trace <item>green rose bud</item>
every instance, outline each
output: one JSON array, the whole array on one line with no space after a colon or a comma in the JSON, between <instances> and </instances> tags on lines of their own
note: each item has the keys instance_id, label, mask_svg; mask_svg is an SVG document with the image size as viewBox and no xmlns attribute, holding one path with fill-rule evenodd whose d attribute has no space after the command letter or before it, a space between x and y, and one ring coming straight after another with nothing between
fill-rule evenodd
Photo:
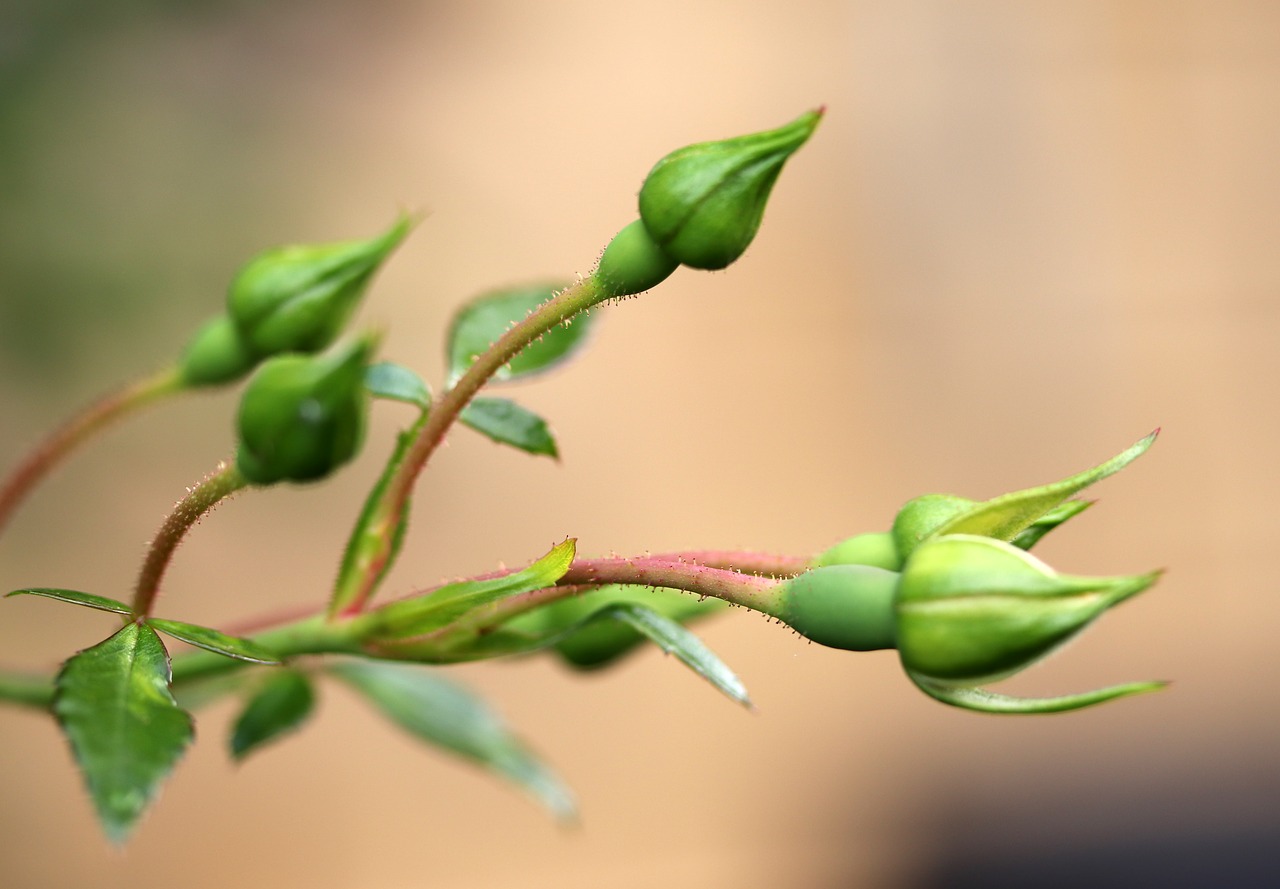
<instances>
[{"instance_id":1,"label":"green rose bud","mask_svg":"<svg viewBox=\"0 0 1280 889\"><path fill-rule=\"evenodd\" d=\"M254 484L265 485L284 480L302 482L323 478L354 457L362 444L369 398L364 381L377 338L367 337L339 345L320 355L283 355L265 361L247 385L239 407L237 466L241 473Z\"/></svg>"},{"instance_id":2,"label":"green rose bud","mask_svg":"<svg viewBox=\"0 0 1280 889\"><path fill-rule=\"evenodd\" d=\"M904 668L913 675L942 684L972 686L1007 677L1043 658L1110 608L1151 586L1160 572L1124 577L1089 578L1059 575L1035 557L1005 542L971 535L953 535L933 539L918 547L904 567L896 597L897 645Z\"/></svg>"},{"instance_id":3,"label":"green rose bud","mask_svg":"<svg viewBox=\"0 0 1280 889\"><path fill-rule=\"evenodd\" d=\"M224 314L205 323L185 349L179 359L178 366L184 384L190 387L216 386L232 382L248 374L257 363L258 359L250 350L239 334L231 319Z\"/></svg>"},{"instance_id":4,"label":"green rose bud","mask_svg":"<svg viewBox=\"0 0 1280 889\"><path fill-rule=\"evenodd\" d=\"M228 296L228 312L249 349L260 357L290 352L315 352L333 342L353 312L374 273L408 233L412 221L403 216L384 235L370 240L321 245L280 247L260 254L243 267L231 284Z\"/></svg>"},{"instance_id":5,"label":"green rose bud","mask_svg":"<svg viewBox=\"0 0 1280 889\"><path fill-rule=\"evenodd\" d=\"M652 288L664 280L679 266L679 262L669 256L657 245L641 220L637 220L621 230L608 245L602 255L594 275L606 297L618 297L636 294Z\"/></svg>"},{"instance_id":6,"label":"green rose bud","mask_svg":"<svg viewBox=\"0 0 1280 889\"><path fill-rule=\"evenodd\" d=\"M719 141L702 143L676 150L659 161L647 176L639 194L639 215L656 244L671 258L689 267L712 270L724 268L743 254L757 232L769 194L786 160L810 137L824 113L820 109L805 114L789 124L774 130Z\"/></svg>"}]
</instances>

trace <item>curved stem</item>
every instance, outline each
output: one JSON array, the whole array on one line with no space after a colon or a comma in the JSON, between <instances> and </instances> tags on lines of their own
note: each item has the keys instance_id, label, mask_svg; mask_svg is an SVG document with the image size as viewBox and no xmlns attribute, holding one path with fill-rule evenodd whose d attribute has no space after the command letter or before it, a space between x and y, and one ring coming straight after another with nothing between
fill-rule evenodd
<instances>
[{"instance_id":1,"label":"curved stem","mask_svg":"<svg viewBox=\"0 0 1280 889\"><path fill-rule=\"evenodd\" d=\"M190 528L217 503L247 485L248 481L241 475L233 461L229 462L220 462L214 472L189 491L186 497L177 504L157 533L151 544L137 579L132 607L132 619L143 618L149 615L159 589L160 582L176 548Z\"/></svg>"},{"instance_id":2,"label":"curved stem","mask_svg":"<svg viewBox=\"0 0 1280 889\"><path fill-rule=\"evenodd\" d=\"M593 276L568 286L509 329L467 369L454 385L437 397L394 474L390 479L372 514L381 517L400 517L419 475L463 409L496 372L540 336L600 301L607 294ZM378 581L386 572L394 555L393 541L395 522L388 521L380 540L365 549L359 566L360 576L348 603L341 611L341 615L350 616L363 610L372 596Z\"/></svg>"},{"instance_id":3,"label":"curved stem","mask_svg":"<svg viewBox=\"0 0 1280 889\"><path fill-rule=\"evenodd\" d=\"M31 451L0 483L0 531L6 525L30 491L78 445L123 415L141 408L162 397L182 390L184 385L178 369L169 368L154 375L137 381L96 401L57 429Z\"/></svg>"},{"instance_id":4,"label":"curved stem","mask_svg":"<svg viewBox=\"0 0 1280 889\"><path fill-rule=\"evenodd\" d=\"M457 660L456 655L447 649L456 632L481 634L518 614L601 585L616 584L678 589L702 596L712 597L775 616L779 606L777 594L780 580L695 563L679 553L668 556L576 560L555 586L503 599L476 616L442 628L439 634L441 660ZM286 624L252 634L251 640L284 658L316 654L377 654L369 650L380 626L376 608L368 613L335 622L314 611L304 616L294 614ZM228 673L249 666L244 662L206 651L198 651L176 657L173 662L173 684L179 685ZM0 700L47 709L53 698L53 678L0 671ZM216 492L216 482L232 474L226 467L208 479L183 502L191 502L198 491ZM432 652L416 644L414 659L432 663ZM477 580L500 576L509 572L497 572L471 578ZM416 593L412 597L430 596L438 587ZM438 636L433 633L430 639L417 641L432 643ZM747 554L723 553L726 558Z\"/></svg>"}]
</instances>

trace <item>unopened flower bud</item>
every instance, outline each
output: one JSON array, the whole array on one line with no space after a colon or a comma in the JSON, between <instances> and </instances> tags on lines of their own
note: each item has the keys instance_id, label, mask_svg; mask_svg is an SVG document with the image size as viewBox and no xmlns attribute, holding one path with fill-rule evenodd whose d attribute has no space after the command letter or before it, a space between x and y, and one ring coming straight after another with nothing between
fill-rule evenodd
<instances>
[{"instance_id":1,"label":"unopened flower bud","mask_svg":"<svg viewBox=\"0 0 1280 889\"><path fill-rule=\"evenodd\" d=\"M897 618L896 642L904 668L918 678L951 685L972 686L1004 678L1040 660L1111 607L1149 587L1160 576L1158 572L1135 576L1094 578L1059 575L1037 558L1005 542L971 535L950 535L930 540L918 546L905 565L898 587L895 607Z\"/></svg>"},{"instance_id":2,"label":"unopened flower bud","mask_svg":"<svg viewBox=\"0 0 1280 889\"><path fill-rule=\"evenodd\" d=\"M228 296L228 312L249 349L260 357L290 352L315 352L328 346L342 330L379 266L407 235L412 223L403 216L385 234L370 240L321 245L287 246L262 252L241 269L231 284Z\"/></svg>"},{"instance_id":3,"label":"unopened flower bud","mask_svg":"<svg viewBox=\"0 0 1280 889\"><path fill-rule=\"evenodd\" d=\"M184 384L191 387L214 386L233 382L249 373L258 362L257 357L251 352L228 316L221 315L205 323L199 330L180 356L178 365Z\"/></svg>"},{"instance_id":4,"label":"unopened flower bud","mask_svg":"<svg viewBox=\"0 0 1280 889\"><path fill-rule=\"evenodd\" d=\"M786 160L810 137L822 117L822 109L807 113L781 128L744 136L688 146L663 157L647 176L639 194L639 214L650 235L667 255L686 266L702 269L722 269L737 259L747 248L758 229L770 192Z\"/></svg>"},{"instance_id":5,"label":"unopened flower bud","mask_svg":"<svg viewBox=\"0 0 1280 889\"><path fill-rule=\"evenodd\" d=\"M373 336L341 344L320 355L289 354L266 360L250 381L241 400L238 418L237 469L253 483L263 485L283 480L302 482L323 478L354 457L362 444L368 408L368 394L363 380L377 340Z\"/></svg>"}]
</instances>

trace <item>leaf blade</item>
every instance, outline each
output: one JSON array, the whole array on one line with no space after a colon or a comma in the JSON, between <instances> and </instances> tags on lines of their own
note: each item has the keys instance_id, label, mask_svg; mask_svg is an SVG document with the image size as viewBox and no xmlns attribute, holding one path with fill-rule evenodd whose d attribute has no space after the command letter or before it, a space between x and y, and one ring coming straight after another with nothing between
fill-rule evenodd
<instances>
[{"instance_id":1,"label":"leaf blade","mask_svg":"<svg viewBox=\"0 0 1280 889\"><path fill-rule=\"evenodd\" d=\"M426 634L442 627L475 609L502 599L554 585L571 565L576 553L576 539L568 538L525 569L498 577L477 581L466 581L446 586L427 596L390 603L377 610L378 628L376 642L393 641Z\"/></svg>"},{"instance_id":2,"label":"leaf blade","mask_svg":"<svg viewBox=\"0 0 1280 889\"><path fill-rule=\"evenodd\" d=\"M464 409L458 418L462 423L497 443L511 446L536 456L549 456L557 460L559 456L557 444L545 420L515 402L500 398L475 398Z\"/></svg>"},{"instance_id":3,"label":"leaf blade","mask_svg":"<svg viewBox=\"0 0 1280 889\"><path fill-rule=\"evenodd\" d=\"M374 398L398 401L413 405L425 410L430 406L431 398L430 388L416 372L406 366L393 362L386 361L373 364L366 368L365 377L365 387Z\"/></svg>"},{"instance_id":4,"label":"leaf blade","mask_svg":"<svg viewBox=\"0 0 1280 889\"><path fill-rule=\"evenodd\" d=\"M578 810L572 792L554 772L537 758L489 705L468 690L426 668L367 661L354 661L329 667L329 671L358 692L388 719L419 739L470 760L516 784L561 820L573 820Z\"/></svg>"},{"instance_id":5,"label":"leaf blade","mask_svg":"<svg viewBox=\"0 0 1280 889\"><path fill-rule=\"evenodd\" d=\"M277 665L282 662L275 654L248 639L231 636L215 629L170 619L150 618L145 622L155 629L179 640L200 648L234 659L265 665Z\"/></svg>"},{"instance_id":6,"label":"leaf blade","mask_svg":"<svg viewBox=\"0 0 1280 889\"><path fill-rule=\"evenodd\" d=\"M25 588L6 593L6 598L22 595L32 595L83 606L97 610L113 613L127 615L131 613L131 608L123 602L89 593L73 590L53 588Z\"/></svg>"},{"instance_id":7,"label":"leaf blade","mask_svg":"<svg viewBox=\"0 0 1280 889\"><path fill-rule=\"evenodd\" d=\"M296 670L286 669L276 671L252 694L234 723L229 742L232 757L239 762L250 753L269 742L297 729L310 715L314 707L315 698L312 684L306 675Z\"/></svg>"},{"instance_id":8,"label":"leaf blade","mask_svg":"<svg viewBox=\"0 0 1280 889\"><path fill-rule=\"evenodd\" d=\"M171 675L168 655L159 637L150 627L132 622L101 643L78 653L67 660L57 678L53 709L81 769L102 826L112 842L122 845L193 737L192 718L176 704L168 687Z\"/></svg>"},{"instance_id":9,"label":"leaf blade","mask_svg":"<svg viewBox=\"0 0 1280 889\"><path fill-rule=\"evenodd\" d=\"M447 337L448 377L451 383L457 380L475 360L512 325L522 320L533 310L565 286L563 282L497 290L484 294L461 307L452 320ZM591 325L591 315L584 313L551 330L524 349L494 375L496 381L510 380L548 370L567 360L583 345Z\"/></svg>"},{"instance_id":10,"label":"leaf blade","mask_svg":"<svg viewBox=\"0 0 1280 889\"><path fill-rule=\"evenodd\" d=\"M1023 698L979 688L957 687L940 684L907 670L912 681L929 696L943 703L975 712L1005 715L1043 714L1065 712L1081 709L1124 697L1156 691L1166 687L1168 683L1159 681L1136 682L1117 685L1082 693L1042 698Z\"/></svg>"}]
</instances>

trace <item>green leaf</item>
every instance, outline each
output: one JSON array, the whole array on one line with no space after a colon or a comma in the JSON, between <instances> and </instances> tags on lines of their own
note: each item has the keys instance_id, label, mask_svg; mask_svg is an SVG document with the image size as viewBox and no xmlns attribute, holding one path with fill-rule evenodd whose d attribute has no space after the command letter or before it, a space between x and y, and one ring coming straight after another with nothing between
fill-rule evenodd
<instances>
[{"instance_id":1,"label":"green leaf","mask_svg":"<svg viewBox=\"0 0 1280 889\"><path fill-rule=\"evenodd\" d=\"M733 700L750 708L751 703L743 682L697 636L676 621L637 601L615 601L600 608L572 625L552 628L538 626L531 620L538 612L532 612L510 621L498 630L464 641L449 655L459 660L481 659L527 653L563 644L599 629L621 628L650 640L688 666ZM619 638L610 632L597 641L603 644L601 649L582 649L584 657L613 658L622 652L613 647ZM629 647L634 639L624 635L621 640Z\"/></svg>"},{"instance_id":2,"label":"green leaf","mask_svg":"<svg viewBox=\"0 0 1280 889\"><path fill-rule=\"evenodd\" d=\"M969 534L1009 541L1071 496L1122 469L1149 449L1158 434L1156 430L1110 460L1081 473L1051 484L1006 494L981 503L955 517L936 530L936 536L952 534Z\"/></svg>"},{"instance_id":3,"label":"green leaf","mask_svg":"<svg viewBox=\"0 0 1280 889\"><path fill-rule=\"evenodd\" d=\"M545 632L562 632L572 627L579 627L554 644L555 652L572 666L581 669L598 669L612 664L645 642L647 637L627 624L615 620L582 622L607 605L622 602L636 603L683 625L718 613L729 606L723 600L712 598L704 599L680 590L643 587L631 585L610 585L559 600L522 615L504 626L526 621Z\"/></svg>"},{"instance_id":4,"label":"green leaf","mask_svg":"<svg viewBox=\"0 0 1280 889\"><path fill-rule=\"evenodd\" d=\"M241 760L249 753L262 745L298 728L313 710L314 696L311 682L305 674L295 670L284 669L272 671L250 699L236 720L230 740L231 754L237 760Z\"/></svg>"},{"instance_id":5,"label":"green leaf","mask_svg":"<svg viewBox=\"0 0 1280 889\"><path fill-rule=\"evenodd\" d=\"M126 615L131 613L131 609L128 605L116 600L88 593L73 590L50 588L27 588L13 591L7 594L5 598L21 595L33 595L79 605L107 612Z\"/></svg>"},{"instance_id":6,"label":"green leaf","mask_svg":"<svg viewBox=\"0 0 1280 889\"><path fill-rule=\"evenodd\" d=\"M473 610L505 598L552 586L565 574L575 557L576 539L570 538L556 546L546 555L523 570L487 580L466 581L445 586L427 595L388 604L371 613L378 620L378 631L370 638L374 643L397 640L422 635L443 627Z\"/></svg>"},{"instance_id":7,"label":"green leaf","mask_svg":"<svg viewBox=\"0 0 1280 889\"><path fill-rule=\"evenodd\" d=\"M275 665L281 663L280 659L273 653L250 640L231 636L214 629L178 621L156 618L148 618L147 623L157 630L191 645L231 658L259 664Z\"/></svg>"},{"instance_id":8,"label":"green leaf","mask_svg":"<svg viewBox=\"0 0 1280 889\"><path fill-rule=\"evenodd\" d=\"M1123 697L1160 690L1169 683L1159 681L1137 682L1118 685L1079 694L1042 698L1021 698L978 688L947 686L908 671L909 678L926 694L943 703L970 711L998 714L1040 714L1062 712L1080 709Z\"/></svg>"},{"instance_id":9,"label":"green leaf","mask_svg":"<svg viewBox=\"0 0 1280 889\"><path fill-rule=\"evenodd\" d=\"M514 402L500 398L474 398L459 415L460 421L474 430L501 444L507 444L534 455L546 455L558 459L557 446L545 420Z\"/></svg>"},{"instance_id":10,"label":"green leaf","mask_svg":"<svg viewBox=\"0 0 1280 889\"><path fill-rule=\"evenodd\" d=\"M576 817L576 804L571 792L556 774L536 758L495 712L479 697L427 668L360 661L333 666L328 669L363 695L388 718L418 738L471 760L518 785L560 819L571 820Z\"/></svg>"},{"instance_id":11,"label":"green leaf","mask_svg":"<svg viewBox=\"0 0 1280 889\"><path fill-rule=\"evenodd\" d=\"M148 626L130 623L102 643L80 652L67 660L57 678L53 709L81 769L104 830L113 843L122 844L193 737L192 718L176 704L169 690L170 672L169 656L155 632Z\"/></svg>"},{"instance_id":12,"label":"green leaf","mask_svg":"<svg viewBox=\"0 0 1280 889\"><path fill-rule=\"evenodd\" d=\"M395 561L402 547L409 520L410 499L406 499L394 520L382 510L382 498L394 476L403 462L410 446L429 416L425 410L415 423L399 434L396 445L377 481L370 491L346 545L328 610L329 616L336 616L354 605L365 595L371 595ZM391 542L385 558L381 557L384 541L389 538ZM373 570L372 585L365 589L366 577Z\"/></svg>"},{"instance_id":13,"label":"green leaf","mask_svg":"<svg viewBox=\"0 0 1280 889\"><path fill-rule=\"evenodd\" d=\"M463 306L454 317L448 333L448 375L451 384L461 376L480 354L484 353L506 330L523 319L565 285L561 283L500 290L488 293ZM549 331L522 351L494 375L494 380L509 380L549 369L568 359L583 343L591 322L591 315L581 313L568 322Z\"/></svg>"},{"instance_id":14,"label":"green leaf","mask_svg":"<svg viewBox=\"0 0 1280 889\"><path fill-rule=\"evenodd\" d=\"M431 401L430 389L423 379L414 371L407 367L393 362L380 362L369 366L366 370L365 379L365 386L373 397L404 402L426 410L429 406Z\"/></svg>"}]
</instances>

